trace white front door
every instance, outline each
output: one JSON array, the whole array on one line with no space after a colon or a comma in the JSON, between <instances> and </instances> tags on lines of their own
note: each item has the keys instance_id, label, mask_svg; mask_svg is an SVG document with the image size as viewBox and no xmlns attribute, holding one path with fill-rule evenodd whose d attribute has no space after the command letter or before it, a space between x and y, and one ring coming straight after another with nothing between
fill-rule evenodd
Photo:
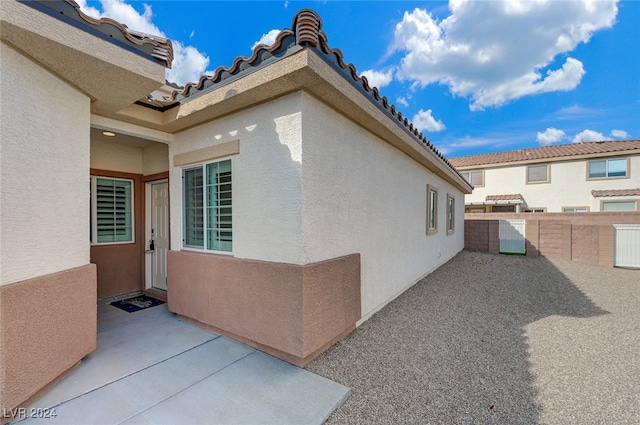
<instances>
[{"instance_id":1,"label":"white front door","mask_svg":"<svg viewBox=\"0 0 640 425\"><path fill-rule=\"evenodd\" d=\"M150 184L150 232L148 244L147 262L150 262L147 268L150 281L146 286L163 290L167 290L167 253L169 245L169 227L168 223L169 207L169 195L168 182L164 181L159 183L154 182ZM153 248L151 251L151 244L153 244Z\"/></svg>"}]
</instances>

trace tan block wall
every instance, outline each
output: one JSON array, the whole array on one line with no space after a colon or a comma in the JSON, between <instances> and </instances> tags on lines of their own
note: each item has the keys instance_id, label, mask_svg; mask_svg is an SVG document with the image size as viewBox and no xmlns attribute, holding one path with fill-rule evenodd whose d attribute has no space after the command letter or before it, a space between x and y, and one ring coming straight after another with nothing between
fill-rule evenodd
<instances>
[{"instance_id":1,"label":"tan block wall","mask_svg":"<svg viewBox=\"0 0 640 425\"><path fill-rule=\"evenodd\" d=\"M229 256L182 251L170 251L168 257L168 306L170 310L215 331L229 336L297 365L304 365L354 328L361 315L360 272L360 254L354 254L308 265L299 265L242 259Z\"/></svg>"},{"instance_id":2,"label":"tan block wall","mask_svg":"<svg viewBox=\"0 0 640 425\"><path fill-rule=\"evenodd\" d=\"M614 224L640 224L640 212L597 212L595 213L549 213L521 214L512 213L488 214L465 214L465 250L487 252L497 254L499 241L497 228L501 219L526 219L526 230L527 256L547 256L607 267L614 267Z\"/></svg>"},{"instance_id":3,"label":"tan block wall","mask_svg":"<svg viewBox=\"0 0 640 425\"><path fill-rule=\"evenodd\" d=\"M547 220L539 222L539 252L541 256L558 257L562 257L563 249L563 224L561 220Z\"/></svg>"},{"instance_id":4,"label":"tan block wall","mask_svg":"<svg viewBox=\"0 0 640 425\"><path fill-rule=\"evenodd\" d=\"M465 249L470 251L489 252L489 229L488 220L465 220L464 224L465 238Z\"/></svg>"},{"instance_id":5,"label":"tan block wall","mask_svg":"<svg viewBox=\"0 0 640 425\"><path fill-rule=\"evenodd\" d=\"M18 407L77 363L96 348L97 331L96 278L96 266L92 264L0 287L0 409L8 410Z\"/></svg>"}]
</instances>

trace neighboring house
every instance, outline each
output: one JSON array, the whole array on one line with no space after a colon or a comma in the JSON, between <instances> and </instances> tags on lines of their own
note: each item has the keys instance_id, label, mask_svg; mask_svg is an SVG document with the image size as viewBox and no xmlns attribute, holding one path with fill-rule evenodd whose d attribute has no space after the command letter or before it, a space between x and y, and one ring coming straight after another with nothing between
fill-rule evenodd
<instances>
[{"instance_id":1,"label":"neighboring house","mask_svg":"<svg viewBox=\"0 0 640 425\"><path fill-rule=\"evenodd\" d=\"M586 142L450 158L450 161L474 188L473 193L465 198L465 209L467 213L504 212L586 212L609 211L640 211L640 140Z\"/></svg>"},{"instance_id":2,"label":"neighboring house","mask_svg":"<svg viewBox=\"0 0 640 425\"><path fill-rule=\"evenodd\" d=\"M304 364L464 248L464 197L472 188L453 167L384 97L328 46L318 15L307 9L295 15L291 30L282 31L273 46L257 46L250 58L237 58L232 65L181 89L165 85L164 72L173 58L169 40L134 32L109 19L96 20L84 15L73 1L0 1L2 25L1 120L0 397L2 409L18 406L76 364L96 347L96 299L141 290L166 291L170 310L195 323L233 337L296 364Z\"/></svg>"}]
</instances>

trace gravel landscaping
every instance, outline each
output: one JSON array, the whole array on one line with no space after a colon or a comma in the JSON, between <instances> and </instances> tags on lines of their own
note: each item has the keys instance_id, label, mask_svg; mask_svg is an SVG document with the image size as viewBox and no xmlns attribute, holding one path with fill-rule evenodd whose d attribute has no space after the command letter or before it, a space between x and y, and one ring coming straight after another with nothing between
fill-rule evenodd
<instances>
[{"instance_id":1,"label":"gravel landscaping","mask_svg":"<svg viewBox=\"0 0 640 425\"><path fill-rule=\"evenodd\" d=\"M400 296L343 340L308 365L307 369L351 388L352 393L343 405L328 419L327 424L395 424L399 423L440 424L636 424L640 422L640 270L609 269L560 260L463 252Z\"/></svg>"}]
</instances>

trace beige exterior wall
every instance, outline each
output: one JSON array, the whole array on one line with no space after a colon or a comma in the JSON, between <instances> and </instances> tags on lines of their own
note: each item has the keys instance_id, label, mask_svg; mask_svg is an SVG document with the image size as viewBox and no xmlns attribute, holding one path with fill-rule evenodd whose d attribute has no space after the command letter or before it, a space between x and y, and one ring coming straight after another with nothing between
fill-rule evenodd
<instances>
[{"instance_id":1,"label":"beige exterior wall","mask_svg":"<svg viewBox=\"0 0 640 425\"><path fill-rule=\"evenodd\" d=\"M143 174L143 160L142 149L125 145L97 140L91 140L91 168L95 169L115 171L137 174Z\"/></svg>"},{"instance_id":2,"label":"beige exterior wall","mask_svg":"<svg viewBox=\"0 0 640 425\"><path fill-rule=\"evenodd\" d=\"M229 142L239 140L239 154L223 157L232 159L233 187L233 253L234 257L303 265L301 211L302 200L301 167L301 100L299 94L292 94L177 134L169 147L169 154L172 167L170 171L171 213L171 250L180 250L182 241L182 167L173 167L174 156Z\"/></svg>"},{"instance_id":3,"label":"beige exterior wall","mask_svg":"<svg viewBox=\"0 0 640 425\"><path fill-rule=\"evenodd\" d=\"M550 183L526 184L527 164L492 168L486 168L484 172L485 183L483 187L478 187L474 189L472 194L466 196L466 203L483 203L488 195L514 194L521 193L527 206L537 208L547 208L547 212L562 212L562 207L589 207L591 212L601 211L601 200L630 200L639 198L619 197L595 198L591 195L592 190L628 189L640 187L640 155L630 156L629 167L629 177L618 179L587 180L587 174L588 160L584 159L572 161L550 162ZM619 158L615 156L610 158Z\"/></svg>"},{"instance_id":4,"label":"beige exterior wall","mask_svg":"<svg viewBox=\"0 0 640 425\"><path fill-rule=\"evenodd\" d=\"M168 153L168 146L165 144L157 143L147 147L141 148L100 140L91 140L91 168L96 169L122 172L143 175L150 175L165 172L169 170Z\"/></svg>"},{"instance_id":5,"label":"beige exterior wall","mask_svg":"<svg viewBox=\"0 0 640 425\"><path fill-rule=\"evenodd\" d=\"M0 96L2 115L0 126L1 149L0 206L2 218L0 225L0 284L4 285L89 264L89 139L90 99L3 43L0 51L2 62Z\"/></svg>"},{"instance_id":6,"label":"beige exterior wall","mask_svg":"<svg viewBox=\"0 0 640 425\"><path fill-rule=\"evenodd\" d=\"M157 143L153 145L142 149L142 162L143 166L142 173L144 175L151 175L169 171L169 152L167 144Z\"/></svg>"},{"instance_id":7,"label":"beige exterior wall","mask_svg":"<svg viewBox=\"0 0 640 425\"><path fill-rule=\"evenodd\" d=\"M302 94L303 116L303 250L305 264L359 252L361 257L363 321L417 281L450 259L464 247L464 198L463 194L409 157L309 95ZM426 200L428 183L438 189L438 231L431 235L426 234ZM455 223L457 228L452 235L447 235L445 224L447 194L454 195L457 204Z\"/></svg>"},{"instance_id":8,"label":"beige exterior wall","mask_svg":"<svg viewBox=\"0 0 640 425\"><path fill-rule=\"evenodd\" d=\"M231 155L233 171L233 257L303 265L357 253L362 255L362 312L366 318L464 248L464 198L461 192L398 150L304 92L298 92L177 134L170 148L169 158L239 139L239 154ZM171 194L172 250L181 250L182 228L181 167L171 167ZM426 193L427 183L438 188L438 233L426 236ZM456 225L459 231L446 235L445 222L447 193L456 198Z\"/></svg>"},{"instance_id":9,"label":"beige exterior wall","mask_svg":"<svg viewBox=\"0 0 640 425\"><path fill-rule=\"evenodd\" d=\"M288 281L284 276L267 278L273 271L315 265L357 255L360 263L357 283L358 317L360 323L419 280L462 250L464 246L464 197L461 192L410 157L305 92L300 91L176 134L173 142L169 145L172 239L169 267L169 305L172 310L266 349L275 349L274 354L294 362L307 357L311 353L271 339L282 336L271 327L257 335L250 315L242 314L229 323L220 309L220 315L200 306L201 301L222 297L219 302L246 309L248 305L233 300L257 292L251 289L224 296L224 289L240 285L236 274L206 271L227 263L241 270L256 259L264 270L252 285L265 285L270 288L285 287ZM182 170L216 156L222 152L215 160L231 158L233 177L233 252L226 254L189 252L182 244ZM427 235L427 184L438 189L438 231ZM299 296L288 296L248 301L250 306L268 299L278 308L299 308ZM446 234L447 195L456 200L454 233ZM323 275L316 278L323 288L333 282L347 285L353 293L353 277L346 283ZM319 347L327 347L337 338L336 334L313 343L313 353ZM308 296L310 306L316 297ZM349 327L337 326L341 332ZM306 286L301 282L296 291ZM185 273L193 276L185 280Z\"/></svg>"}]
</instances>

